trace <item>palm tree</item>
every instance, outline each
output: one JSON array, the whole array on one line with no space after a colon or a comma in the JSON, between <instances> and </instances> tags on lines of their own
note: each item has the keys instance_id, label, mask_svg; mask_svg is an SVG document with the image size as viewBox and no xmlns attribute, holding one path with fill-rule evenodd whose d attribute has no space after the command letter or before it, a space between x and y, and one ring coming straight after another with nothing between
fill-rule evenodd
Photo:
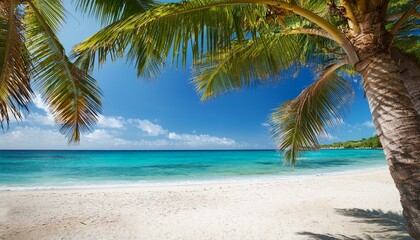
<instances>
[{"instance_id":1,"label":"palm tree","mask_svg":"<svg viewBox=\"0 0 420 240\"><path fill-rule=\"evenodd\" d=\"M241 87L275 81L296 74L300 67L311 67L316 69L315 80L300 95L278 107L271 116L273 131L279 150L283 150L287 161L294 164L300 151L319 148L318 137L337 122L346 111L353 96L352 85L346 80L351 76L361 76L376 130L382 143L391 174L399 191L409 233L416 239L420 239L420 98L419 75L420 48L418 32L419 16L416 9L420 1L354 0L315 0L311 1L291 0L282 1L270 0L191 0L157 6L143 13L128 15L110 24L74 48L73 56L77 65L88 72L108 59L113 61L124 56L137 67L138 76L151 77L157 75L169 56L175 64L180 63L185 68L187 56L192 55L194 69L193 81L203 100Z\"/></svg>"},{"instance_id":2,"label":"palm tree","mask_svg":"<svg viewBox=\"0 0 420 240\"><path fill-rule=\"evenodd\" d=\"M80 69L70 61L56 35L66 16L66 11L61 0L0 0L0 124L3 129L8 125L11 117L21 120L28 111L28 106L34 96L33 91L34 87L40 94L52 113L57 124L61 125L60 131L67 136L69 143L78 143L80 139L80 134L90 129L97 120L98 115L101 111L101 92L97 83L87 72ZM103 24L108 24L125 16L141 12L156 5L153 0L144 0L140 1L132 0L128 9L124 1L75 1L77 8L83 11L96 16L102 20Z\"/></svg>"},{"instance_id":3,"label":"palm tree","mask_svg":"<svg viewBox=\"0 0 420 240\"><path fill-rule=\"evenodd\" d=\"M203 0L175 3L158 6L152 1L125 0L119 1L75 0L78 8L98 17L106 27L74 49L75 65L70 61L55 34L66 14L60 0L49 1L45 0L0 0L0 122L2 127L9 122L11 116L21 119L33 95L32 85L35 85L52 112L63 133L67 135L70 143L79 141L81 132L88 130L94 123L101 108L100 91L94 79L86 73L98 64L125 56L136 66L139 76L153 77L158 74L168 56L185 66L187 53L191 49L194 65L194 83L204 99L245 86L278 80L296 73L300 67L307 66L317 68L315 82L294 99L283 104L272 114L273 132L280 150L284 150L286 159L293 164L298 157L299 151L319 148L317 137L340 119L341 114L345 112L353 94L351 86L345 79L350 75L361 75L376 129L384 148L390 170L400 194L409 233L415 238L419 238L420 147L419 48L417 1L357 0L324 1L318 0L311 1Z\"/></svg>"},{"instance_id":4,"label":"palm tree","mask_svg":"<svg viewBox=\"0 0 420 240\"><path fill-rule=\"evenodd\" d=\"M88 130L97 120L98 115L101 110L101 92L95 80L72 63L66 55L65 51L56 34L65 16L65 10L61 1L34 0L30 1L2 0L0 4L0 67L1 71L0 80L0 121L2 128L8 124L12 116L20 120L28 110L28 105L33 97L33 85L37 89L53 114L56 123L62 126L60 131L68 137L69 143L79 142L81 132Z\"/></svg>"}]
</instances>

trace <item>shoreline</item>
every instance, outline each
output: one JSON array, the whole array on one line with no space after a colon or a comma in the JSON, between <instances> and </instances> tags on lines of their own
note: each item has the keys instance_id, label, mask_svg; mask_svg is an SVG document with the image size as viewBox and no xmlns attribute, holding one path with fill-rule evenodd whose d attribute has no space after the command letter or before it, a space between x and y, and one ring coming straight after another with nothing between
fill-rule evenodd
<instances>
[{"instance_id":1,"label":"shoreline","mask_svg":"<svg viewBox=\"0 0 420 240\"><path fill-rule=\"evenodd\" d=\"M368 173L388 169L388 166L379 166L356 169L310 174L288 175L256 175L244 177L233 177L209 179L179 180L170 180L162 181L158 180L154 181L142 181L118 183L90 184L82 184L59 186L55 185L23 186L0 186L0 192L28 192L32 191L77 190L107 189L128 188L156 187L199 186L218 184L252 183L261 182L269 182L287 180L309 179L327 176L337 176L361 173Z\"/></svg>"},{"instance_id":2,"label":"shoreline","mask_svg":"<svg viewBox=\"0 0 420 240\"><path fill-rule=\"evenodd\" d=\"M366 172L265 181L217 183L202 185L165 186L151 186L95 189L74 189L23 191L0 191L0 239L185 239L312 239L409 239L404 230L402 212L398 193L387 169L380 169Z\"/></svg>"}]
</instances>

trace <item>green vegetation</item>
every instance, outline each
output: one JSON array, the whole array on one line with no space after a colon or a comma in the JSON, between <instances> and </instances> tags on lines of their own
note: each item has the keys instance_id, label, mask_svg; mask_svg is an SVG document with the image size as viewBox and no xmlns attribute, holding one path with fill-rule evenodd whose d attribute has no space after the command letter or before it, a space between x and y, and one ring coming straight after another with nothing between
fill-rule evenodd
<instances>
[{"instance_id":1,"label":"green vegetation","mask_svg":"<svg viewBox=\"0 0 420 240\"><path fill-rule=\"evenodd\" d=\"M321 148L382 148L382 146L377 135L374 136L367 139L364 138L360 140L356 141L350 141L340 142L329 144L327 144L321 145Z\"/></svg>"},{"instance_id":2,"label":"green vegetation","mask_svg":"<svg viewBox=\"0 0 420 240\"><path fill-rule=\"evenodd\" d=\"M351 77L358 75L363 78L363 88L373 117L376 123L375 127L384 143L385 153L391 172L401 196L407 228L414 239L420 239L418 193L420 165L420 108L418 78L420 67L418 0L381 1L377 0L350 1L344 0L335 1L313 0L309 1L255 0L188 0L169 3L155 4L153 0L121 1L74 0L79 9L97 17L106 27L76 46L69 59L56 35L66 13L61 0L52 1L42 0L0 1L0 117L0 124L9 123L9 115L21 120L33 96L32 88L34 84L70 142L79 142L81 132L87 131L97 122L101 107L101 92L95 80L88 75L96 66L125 57L136 69L138 76L151 77L157 76L169 60L186 68L189 56L193 64L192 81L203 100L245 87L274 82L296 76L302 68L314 69L314 81L292 100L279 104L270 117L278 150L283 150L286 160L293 164L299 156L299 151L319 148L318 137L340 121L341 115L347 113L354 95ZM361 147L366 145L349 143L342 147ZM409 56L414 57L411 65L406 65L410 60ZM396 50L402 57L393 56Z\"/></svg>"}]
</instances>

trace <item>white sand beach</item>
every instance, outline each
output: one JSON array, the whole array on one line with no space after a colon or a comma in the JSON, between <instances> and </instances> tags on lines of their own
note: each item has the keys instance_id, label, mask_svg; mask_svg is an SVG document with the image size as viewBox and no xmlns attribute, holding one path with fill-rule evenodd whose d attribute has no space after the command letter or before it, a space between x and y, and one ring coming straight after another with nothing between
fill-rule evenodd
<instances>
[{"instance_id":1,"label":"white sand beach","mask_svg":"<svg viewBox=\"0 0 420 240\"><path fill-rule=\"evenodd\" d=\"M409 239L404 230L398 193L388 171L384 169L369 172L301 178L286 180L256 181L233 183L216 183L200 185L141 187L98 189L31 191L0 191L0 239L232 239L385 239Z\"/></svg>"}]
</instances>

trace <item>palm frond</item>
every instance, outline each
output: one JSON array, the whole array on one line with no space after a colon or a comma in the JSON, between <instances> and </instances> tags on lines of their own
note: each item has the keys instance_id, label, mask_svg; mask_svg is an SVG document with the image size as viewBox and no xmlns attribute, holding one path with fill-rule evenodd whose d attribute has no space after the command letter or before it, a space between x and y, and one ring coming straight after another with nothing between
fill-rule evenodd
<instances>
[{"instance_id":1,"label":"palm frond","mask_svg":"<svg viewBox=\"0 0 420 240\"><path fill-rule=\"evenodd\" d=\"M100 20L103 25L107 25L111 23L134 14L141 13L146 11L153 7L157 6L158 2L154 0L115 0L111 1L95 0L72 0L76 5L76 9L81 11Z\"/></svg>"},{"instance_id":2,"label":"palm frond","mask_svg":"<svg viewBox=\"0 0 420 240\"><path fill-rule=\"evenodd\" d=\"M30 53L34 62L34 82L42 96L48 105L57 123L61 125L60 131L68 137L69 143L75 143L79 141L81 132L88 131L97 120L98 115L101 110L101 94L98 85L94 79L71 63L65 54L65 50L61 44L36 5L30 2L29 6L25 9L26 37Z\"/></svg>"},{"instance_id":3,"label":"palm frond","mask_svg":"<svg viewBox=\"0 0 420 240\"><path fill-rule=\"evenodd\" d=\"M418 33L420 28L420 20L414 16L410 16L407 20L399 29L398 33L394 37L392 44L395 48L396 47L406 54L413 57L420 63L420 37ZM395 25L393 23L387 26L389 29Z\"/></svg>"},{"instance_id":4,"label":"palm frond","mask_svg":"<svg viewBox=\"0 0 420 240\"><path fill-rule=\"evenodd\" d=\"M409 35L399 35L394 39L393 44L396 47L401 51L410 56L416 59L417 63L420 64L420 36L412 34L407 34Z\"/></svg>"},{"instance_id":5,"label":"palm frond","mask_svg":"<svg viewBox=\"0 0 420 240\"><path fill-rule=\"evenodd\" d=\"M401 31L401 28L405 26L407 23L407 19L408 21L411 17L413 20L413 18L417 20L413 15L417 10L415 9L420 5L420 1L418 0L414 2L407 11L405 11L403 15L393 24L391 29L388 31L393 35L394 35Z\"/></svg>"},{"instance_id":6,"label":"palm frond","mask_svg":"<svg viewBox=\"0 0 420 240\"><path fill-rule=\"evenodd\" d=\"M158 74L168 57L172 58L172 63L179 62L185 67L187 52L191 50L194 63L201 60L203 52L214 52L220 49L230 48L232 44L260 36L264 30L272 27L273 23L268 17L267 13L273 11L261 4L233 4L228 1L196 0L158 6L144 13L126 17L106 27L77 46L73 50L72 58L75 58L78 66L87 71L92 71L94 66L100 66L108 59L115 60L128 54L128 61L136 66L139 76L150 77ZM299 16L293 14L286 16L285 22L289 30L299 27L314 27L313 23ZM303 8L324 14L326 5L324 1L302 1L296 4Z\"/></svg>"},{"instance_id":7,"label":"palm frond","mask_svg":"<svg viewBox=\"0 0 420 240\"><path fill-rule=\"evenodd\" d=\"M27 105L30 101L32 93L30 85L29 58L27 50L24 43L23 32L23 27L21 23L22 16L14 1L9 1L9 6L2 6L9 9L0 9L0 94L0 124L3 129L4 127L4 123L9 124L10 118L12 116L17 119L23 119L23 111L28 111L28 107Z\"/></svg>"},{"instance_id":8,"label":"palm frond","mask_svg":"<svg viewBox=\"0 0 420 240\"><path fill-rule=\"evenodd\" d=\"M32 4L37 7L38 10L39 8L39 13L50 28L56 34L61 27L65 19L66 15L66 11L63 5L63 4L62 0L31 0Z\"/></svg>"},{"instance_id":9,"label":"palm frond","mask_svg":"<svg viewBox=\"0 0 420 240\"><path fill-rule=\"evenodd\" d=\"M320 17L327 18L330 14L328 11L328 1L322 0L313 0L309 1L288 1L310 11L320 16Z\"/></svg>"},{"instance_id":10,"label":"palm frond","mask_svg":"<svg viewBox=\"0 0 420 240\"><path fill-rule=\"evenodd\" d=\"M415 2L415 0L401 0L397 1L389 1L387 9L387 16L399 13L401 13L401 15L409 9Z\"/></svg>"},{"instance_id":11,"label":"palm frond","mask_svg":"<svg viewBox=\"0 0 420 240\"><path fill-rule=\"evenodd\" d=\"M334 71L343 64L332 64L323 70L316 81L302 92L299 96L294 99L284 103L271 114L270 119L273 127L272 134L277 143L278 149L284 151L285 160L294 165L300 151L306 150L319 149L318 136L326 133L326 128L332 126L340 121L342 115L346 110L349 103L353 96L353 91L350 83L337 75Z\"/></svg>"},{"instance_id":12,"label":"palm frond","mask_svg":"<svg viewBox=\"0 0 420 240\"><path fill-rule=\"evenodd\" d=\"M212 97L218 94L233 90L238 89L244 86L249 86L257 80L262 81L270 79L274 80L280 77L280 73L290 68L294 63L298 62L300 50L296 36L278 34L262 35L258 38L252 39L242 42L237 42L227 49L220 49L216 54L209 54L194 66L193 81L196 86L196 90L202 95L202 100Z\"/></svg>"},{"instance_id":13,"label":"palm frond","mask_svg":"<svg viewBox=\"0 0 420 240\"><path fill-rule=\"evenodd\" d=\"M106 27L75 47L73 57L77 59L76 63L83 69L91 71L96 64L101 65L108 58L115 59L129 53L140 51L142 54L130 55L130 61L134 63L141 74L141 70L152 69L156 72L158 66L162 66L164 60L171 56L173 64L179 60L185 67L187 52L190 46L194 62L198 59L202 53L215 51L219 48L229 47L232 42L244 36L256 35L256 29L263 20L267 10L263 5L240 4L220 6L222 1L202 0L193 1L162 5L146 12L128 17ZM147 61L139 58L151 58L157 60L151 62L157 67L146 66ZM217 9L211 8L218 5ZM131 51L133 47L137 51Z\"/></svg>"}]
</instances>

